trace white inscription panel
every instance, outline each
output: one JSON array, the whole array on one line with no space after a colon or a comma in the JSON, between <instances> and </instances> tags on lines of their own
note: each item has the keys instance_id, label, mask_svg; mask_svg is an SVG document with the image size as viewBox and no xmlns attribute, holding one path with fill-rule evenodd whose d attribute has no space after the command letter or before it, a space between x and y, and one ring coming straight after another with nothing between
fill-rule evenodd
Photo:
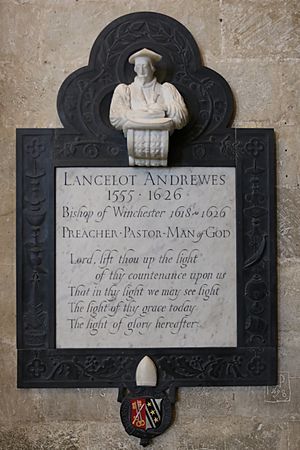
<instances>
[{"instance_id":1,"label":"white inscription panel","mask_svg":"<svg viewBox=\"0 0 300 450\"><path fill-rule=\"evenodd\" d=\"M230 347L237 345L236 302L236 237L235 168L196 167L190 168L82 168L57 168L56 173L56 335L58 348L218 347Z\"/></svg>"}]
</instances>

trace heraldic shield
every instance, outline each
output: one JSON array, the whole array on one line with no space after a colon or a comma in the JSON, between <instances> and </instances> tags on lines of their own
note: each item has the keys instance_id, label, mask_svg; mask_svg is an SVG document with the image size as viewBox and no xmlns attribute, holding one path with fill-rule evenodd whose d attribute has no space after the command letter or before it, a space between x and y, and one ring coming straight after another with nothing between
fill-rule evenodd
<instances>
[{"instance_id":1,"label":"heraldic shield","mask_svg":"<svg viewBox=\"0 0 300 450\"><path fill-rule=\"evenodd\" d=\"M131 406L131 424L136 428L145 430L157 428L161 425L161 405L162 399L146 398L141 398L139 399L134 399L130 400Z\"/></svg>"},{"instance_id":2,"label":"heraldic shield","mask_svg":"<svg viewBox=\"0 0 300 450\"><path fill-rule=\"evenodd\" d=\"M127 433L140 438L142 446L147 446L152 438L161 434L168 428L172 420L172 404L165 392L160 392L159 395L146 395L138 397L126 396L122 401L120 413L122 422Z\"/></svg>"}]
</instances>

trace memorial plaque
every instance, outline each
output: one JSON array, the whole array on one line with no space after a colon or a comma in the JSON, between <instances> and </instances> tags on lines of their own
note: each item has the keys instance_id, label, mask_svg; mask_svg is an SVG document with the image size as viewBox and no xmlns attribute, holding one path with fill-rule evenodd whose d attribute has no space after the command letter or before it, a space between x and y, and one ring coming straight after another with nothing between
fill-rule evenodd
<instances>
[{"instance_id":1,"label":"memorial plaque","mask_svg":"<svg viewBox=\"0 0 300 450\"><path fill-rule=\"evenodd\" d=\"M17 129L17 272L18 386L24 388L73 387L118 387L122 423L129 434L139 437L144 447L171 424L177 388L181 386L271 385L277 382L276 303L275 144L274 129L230 129L233 112L233 97L229 86L222 76L202 65L198 47L188 30L176 20L161 14L147 12L130 14L115 20L104 29L94 43L88 65L68 76L59 90L57 105L63 129Z\"/></svg>"}]
</instances>

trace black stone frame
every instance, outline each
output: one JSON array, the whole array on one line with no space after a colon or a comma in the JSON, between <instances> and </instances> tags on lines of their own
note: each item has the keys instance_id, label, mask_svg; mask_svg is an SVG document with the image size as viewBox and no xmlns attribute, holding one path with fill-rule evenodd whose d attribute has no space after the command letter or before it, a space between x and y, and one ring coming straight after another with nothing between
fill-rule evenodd
<instances>
[{"instance_id":1,"label":"black stone frame","mask_svg":"<svg viewBox=\"0 0 300 450\"><path fill-rule=\"evenodd\" d=\"M158 390L175 389L180 386L271 385L277 382L276 231L275 210L275 142L273 129L238 129L228 127L233 115L234 103L230 88L224 79L215 72L202 66L198 48L190 33L179 23L170 17L154 13L134 13L114 20L98 37L93 47L88 66L72 73L63 84L58 95L58 110L64 129L17 129L17 316L18 388L79 387L113 387L133 389L137 365L146 354L152 358L158 368ZM191 118L189 125L181 131L175 132L170 142L169 166L236 167L237 243L237 348L57 349L55 342L55 171L57 167L128 167L128 162L125 137L108 124L108 107L113 90L118 83L132 81L132 67L127 63L128 55L143 47L149 47L163 55L162 65L157 68L158 78L172 82L185 98Z\"/></svg>"}]
</instances>

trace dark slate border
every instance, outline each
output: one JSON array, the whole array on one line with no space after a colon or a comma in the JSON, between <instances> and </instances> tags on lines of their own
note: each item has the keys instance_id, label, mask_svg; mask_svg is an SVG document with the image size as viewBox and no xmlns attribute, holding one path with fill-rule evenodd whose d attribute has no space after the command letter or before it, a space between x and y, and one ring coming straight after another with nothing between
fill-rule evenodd
<instances>
[{"instance_id":1,"label":"dark slate border","mask_svg":"<svg viewBox=\"0 0 300 450\"><path fill-rule=\"evenodd\" d=\"M17 232L18 310L18 387L117 387L131 384L139 361L145 354L152 357L159 369L159 384L176 386L209 385L256 385L275 384L277 379L276 326L276 279L274 151L274 134L272 130L234 130L226 129L215 136L214 146L199 140L199 148L209 146L209 152L203 156L202 162L194 159L180 158L174 166L236 166L237 236L237 294L238 348L184 349L80 349L54 349L55 323L54 258L55 251L54 192L55 167L62 166L57 149L60 144L60 137L53 138L53 130L18 130L18 168L17 172L18 182L17 206L18 210ZM111 156L111 160L106 159L104 166L127 166L122 159ZM87 158L79 163L85 167L92 166ZM68 158L62 165L72 166L72 157ZM74 140L74 136L67 135L69 140ZM228 143L224 149L224 141Z\"/></svg>"}]
</instances>

